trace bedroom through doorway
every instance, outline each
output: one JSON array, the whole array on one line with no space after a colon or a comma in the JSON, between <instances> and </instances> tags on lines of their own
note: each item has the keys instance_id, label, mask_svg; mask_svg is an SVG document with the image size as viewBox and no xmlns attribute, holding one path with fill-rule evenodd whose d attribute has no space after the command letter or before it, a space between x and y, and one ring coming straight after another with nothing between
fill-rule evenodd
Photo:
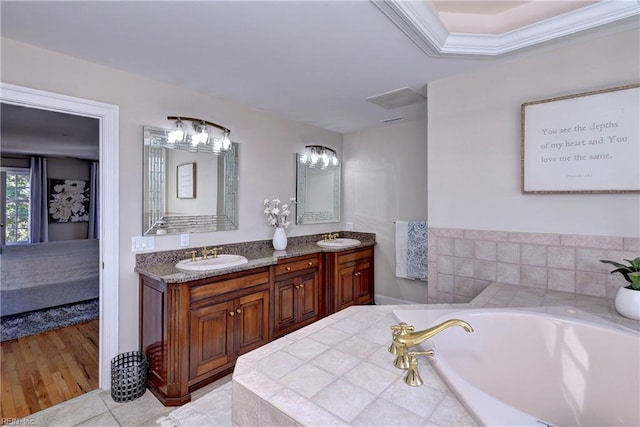
<instances>
[{"instance_id":1,"label":"bedroom through doorway","mask_svg":"<svg viewBox=\"0 0 640 427\"><path fill-rule=\"evenodd\" d=\"M100 369L100 235L100 187L100 119L24 106L1 103L0 191L0 215L2 219L0 266L0 294L2 400L1 415L2 419L21 418L98 388Z\"/></svg>"}]
</instances>

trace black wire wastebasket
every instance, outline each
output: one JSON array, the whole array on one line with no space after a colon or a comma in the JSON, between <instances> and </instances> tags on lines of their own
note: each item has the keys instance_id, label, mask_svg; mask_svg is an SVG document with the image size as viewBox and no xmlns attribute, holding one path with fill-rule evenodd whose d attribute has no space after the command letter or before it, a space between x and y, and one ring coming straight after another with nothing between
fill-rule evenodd
<instances>
[{"instance_id":1,"label":"black wire wastebasket","mask_svg":"<svg viewBox=\"0 0 640 427\"><path fill-rule=\"evenodd\" d=\"M146 389L148 366L148 359L144 353L137 351L123 353L118 355L111 360L111 397L116 402L128 402L136 399L140 397L145 393Z\"/></svg>"}]
</instances>

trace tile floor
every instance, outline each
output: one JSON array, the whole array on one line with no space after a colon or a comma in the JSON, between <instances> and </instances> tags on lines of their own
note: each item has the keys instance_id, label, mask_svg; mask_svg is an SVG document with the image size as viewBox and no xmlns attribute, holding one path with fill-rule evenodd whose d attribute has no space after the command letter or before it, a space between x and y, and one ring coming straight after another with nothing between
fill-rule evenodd
<instances>
[{"instance_id":1,"label":"tile floor","mask_svg":"<svg viewBox=\"0 0 640 427\"><path fill-rule=\"evenodd\" d=\"M142 397L131 402L119 403L113 401L109 390L96 390L50 408L39 412L20 420L16 420L12 423L8 422L7 425L45 427L88 426L157 426L161 424L162 419L178 408L163 406L151 392L147 391ZM196 401L212 391L231 381L231 374L217 381L192 393L192 401ZM227 427L231 425L230 415L228 422L221 422L215 425ZM229 396L227 407L231 407L231 400ZM164 427L168 423L162 423Z\"/></svg>"}]
</instances>

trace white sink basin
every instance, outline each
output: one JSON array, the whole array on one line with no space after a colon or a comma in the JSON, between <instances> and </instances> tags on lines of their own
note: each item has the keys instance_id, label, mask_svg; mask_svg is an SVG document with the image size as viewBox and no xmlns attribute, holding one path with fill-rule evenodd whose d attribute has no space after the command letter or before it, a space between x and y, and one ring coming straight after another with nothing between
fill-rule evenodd
<instances>
[{"instance_id":1,"label":"white sink basin","mask_svg":"<svg viewBox=\"0 0 640 427\"><path fill-rule=\"evenodd\" d=\"M354 246L361 244L361 241L356 239L346 238L337 238L334 240L322 240L317 242L317 246L328 248L343 248L347 247Z\"/></svg>"},{"instance_id":2,"label":"white sink basin","mask_svg":"<svg viewBox=\"0 0 640 427\"><path fill-rule=\"evenodd\" d=\"M176 264L176 268L191 271L205 271L228 268L241 265L248 263L248 259L243 256L230 254L219 254L216 258L210 257L212 258L203 259L199 257L194 261L187 259L180 261Z\"/></svg>"}]
</instances>

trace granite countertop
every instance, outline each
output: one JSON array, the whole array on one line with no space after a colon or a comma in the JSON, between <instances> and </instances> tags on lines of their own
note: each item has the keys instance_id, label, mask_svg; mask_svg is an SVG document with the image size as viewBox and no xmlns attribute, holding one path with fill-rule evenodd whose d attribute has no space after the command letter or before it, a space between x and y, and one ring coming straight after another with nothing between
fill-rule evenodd
<instances>
[{"instance_id":1,"label":"granite countertop","mask_svg":"<svg viewBox=\"0 0 640 427\"><path fill-rule=\"evenodd\" d=\"M216 270L202 271L184 271L175 267L176 262L189 257L184 254L188 251L195 250L200 253L203 248L186 248L178 250L140 254L136 255L136 264L135 271L140 274L167 283L180 283L273 265L283 259L325 252L340 252L375 246L375 233L340 232L340 237L355 238L362 242L358 245L342 248L322 248L315 243L322 239L322 235L317 235L294 237L290 237L287 249L282 251L274 251L269 240L221 245L224 247L219 254L231 254L242 255L248 259L248 263L238 266Z\"/></svg>"},{"instance_id":2,"label":"granite countertop","mask_svg":"<svg viewBox=\"0 0 640 427\"><path fill-rule=\"evenodd\" d=\"M391 340L390 326L398 323L393 310L429 309L430 317L458 309L497 308L517 308L555 313L567 311L568 306L578 309L569 311L579 318L599 322L613 322L640 332L640 322L621 318L607 299L573 294L543 289L494 283L469 304L452 304L353 306L296 331L242 356L238 360L233 374L232 419L234 425L323 425L327 426L362 425L434 425L443 426L456 425L475 426L475 420L426 358L419 358L420 372L424 382L423 386L414 388L406 385L403 380L404 373L393 366L393 356L387 351Z\"/></svg>"}]
</instances>

